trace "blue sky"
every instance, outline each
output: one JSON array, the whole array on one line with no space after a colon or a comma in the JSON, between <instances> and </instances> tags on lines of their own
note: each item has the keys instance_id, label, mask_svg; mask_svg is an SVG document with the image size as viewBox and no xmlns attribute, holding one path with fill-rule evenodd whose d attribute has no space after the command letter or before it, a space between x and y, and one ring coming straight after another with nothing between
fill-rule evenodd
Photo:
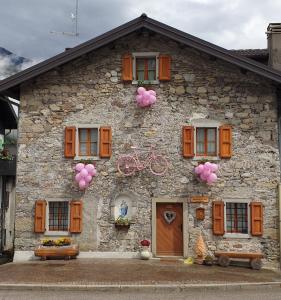
<instances>
[{"instance_id":1,"label":"blue sky","mask_svg":"<svg viewBox=\"0 0 281 300\"><path fill-rule=\"evenodd\" d=\"M73 24L70 14L75 12L75 0L0 0L0 46L25 57L37 60L45 59L63 51L65 47L71 47L87 40L139 16L144 12L150 17L216 44L229 49L252 48L266 48L266 28L269 22L281 22L281 1L277 0L166 0L144 0L140 1L124 0L79 0L79 37L64 36L59 34L51 34L50 31L73 31Z\"/></svg>"}]
</instances>

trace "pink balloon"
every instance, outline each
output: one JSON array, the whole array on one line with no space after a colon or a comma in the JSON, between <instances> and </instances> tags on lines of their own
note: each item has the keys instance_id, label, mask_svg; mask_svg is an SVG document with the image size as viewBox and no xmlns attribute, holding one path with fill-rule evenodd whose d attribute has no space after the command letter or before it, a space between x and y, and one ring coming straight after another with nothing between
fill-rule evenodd
<instances>
[{"instance_id":1,"label":"pink balloon","mask_svg":"<svg viewBox=\"0 0 281 300\"><path fill-rule=\"evenodd\" d=\"M150 103L149 99L144 99L142 102L143 107L149 106L150 104Z\"/></svg>"},{"instance_id":2,"label":"pink balloon","mask_svg":"<svg viewBox=\"0 0 281 300\"><path fill-rule=\"evenodd\" d=\"M213 181L211 182L215 182L217 179L218 178L216 174L215 173L211 173L208 178L209 178Z\"/></svg>"},{"instance_id":3,"label":"pink balloon","mask_svg":"<svg viewBox=\"0 0 281 300\"><path fill-rule=\"evenodd\" d=\"M211 173L212 172L208 169L204 168L203 172L200 174L205 174L203 175L207 178Z\"/></svg>"},{"instance_id":4,"label":"pink balloon","mask_svg":"<svg viewBox=\"0 0 281 300\"><path fill-rule=\"evenodd\" d=\"M202 165L200 165L196 167L195 168L194 170L197 175L200 175L201 171L202 173L200 166Z\"/></svg>"},{"instance_id":5,"label":"pink balloon","mask_svg":"<svg viewBox=\"0 0 281 300\"><path fill-rule=\"evenodd\" d=\"M211 170L212 164L210 162L206 162L204 165L205 168Z\"/></svg>"},{"instance_id":6,"label":"pink balloon","mask_svg":"<svg viewBox=\"0 0 281 300\"><path fill-rule=\"evenodd\" d=\"M146 93L146 89L142 87L140 87L137 89L137 93L140 95L142 95L145 91Z\"/></svg>"},{"instance_id":7,"label":"pink balloon","mask_svg":"<svg viewBox=\"0 0 281 300\"><path fill-rule=\"evenodd\" d=\"M97 171L98 170L94 169L88 173L90 174L88 175L91 175L93 177L97 175Z\"/></svg>"},{"instance_id":8,"label":"pink balloon","mask_svg":"<svg viewBox=\"0 0 281 300\"><path fill-rule=\"evenodd\" d=\"M201 174L203 172L204 168L205 167L201 164L196 167L198 171L197 175L198 174Z\"/></svg>"},{"instance_id":9,"label":"pink balloon","mask_svg":"<svg viewBox=\"0 0 281 300\"><path fill-rule=\"evenodd\" d=\"M82 178L81 174L79 173L78 172L75 176L75 180L78 184L79 182Z\"/></svg>"},{"instance_id":10,"label":"pink balloon","mask_svg":"<svg viewBox=\"0 0 281 300\"><path fill-rule=\"evenodd\" d=\"M150 95L150 103L153 104L156 102L156 97L154 95Z\"/></svg>"},{"instance_id":11,"label":"pink balloon","mask_svg":"<svg viewBox=\"0 0 281 300\"><path fill-rule=\"evenodd\" d=\"M211 166L211 171L213 172L217 172L218 170L218 165L214 163L212 163Z\"/></svg>"},{"instance_id":12,"label":"pink balloon","mask_svg":"<svg viewBox=\"0 0 281 300\"><path fill-rule=\"evenodd\" d=\"M202 181L206 181L208 176L205 175L204 172L200 174L200 178Z\"/></svg>"},{"instance_id":13,"label":"pink balloon","mask_svg":"<svg viewBox=\"0 0 281 300\"><path fill-rule=\"evenodd\" d=\"M148 92L152 95L156 97L156 92L153 90L149 90Z\"/></svg>"},{"instance_id":14,"label":"pink balloon","mask_svg":"<svg viewBox=\"0 0 281 300\"><path fill-rule=\"evenodd\" d=\"M151 95L150 94L148 91L146 91L143 93L143 97L145 100L149 100Z\"/></svg>"},{"instance_id":15,"label":"pink balloon","mask_svg":"<svg viewBox=\"0 0 281 300\"><path fill-rule=\"evenodd\" d=\"M81 175L84 179L87 175L88 177L88 172L84 167L80 172Z\"/></svg>"},{"instance_id":16,"label":"pink balloon","mask_svg":"<svg viewBox=\"0 0 281 300\"><path fill-rule=\"evenodd\" d=\"M84 178L84 179L86 183L90 183L92 181L92 177L93 176L89 175Z\"/></svg>"},{"instance_id":17,"label":"pink balloon","mask_svg":"<svg viewBox=\"0 0 281 300\"><path fill-rule=\"evenodd\" d=\"M85 168L88 172L89 174L90 171L95 169L95 166L92 164L87 164L85 167Z\"/></svg>"},{"instance_id":18,"label":"pink balloon","mask_svg":"<svg viewBox=\"0 0 281 300\"><path fill-rule=\"evenodd\" d=\"M136 97L136 101L138 104L142 101L143 97L142 95L137 95Z\"/></svg>"},{"instance_id":19,"label":"pink balloon","mask_svg":"<svg viewBox=\"0 0 281 300\"><path fill-rule=\"evenodd\" d=\"M79 185L80 189L85 189L86 185L86 181L83 179L82 178L79 182Z\"/></svg>"},{"instance_id":20,"label":"pink balloon","mask_svg":"<svg viewBox=\"0 0 281 300\"><path fill-rule=\"evenodd\" d=\"M77 165L76 163L75 169L78 173L79 172L86 166L82 163L78 163Z\"/></svg>"}]
</instances>

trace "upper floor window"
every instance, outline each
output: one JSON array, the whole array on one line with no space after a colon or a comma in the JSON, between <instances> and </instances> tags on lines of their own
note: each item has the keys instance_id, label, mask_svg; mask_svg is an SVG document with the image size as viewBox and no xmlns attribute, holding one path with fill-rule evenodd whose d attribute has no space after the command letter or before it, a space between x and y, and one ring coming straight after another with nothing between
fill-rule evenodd
<instances>
[{"instance_id":1,"label":"upper floor window","mask_svg":"<svg viewBox=\"0 0 281 300\"><path fill-rule=\"evenodd\" d=\"M141 57L136 57L136 79L139 81L152 81L156 80L156 57L149 57L145 58Z\"/></svg>"},{"instance_id":2,"label":"upper floor window","mask_svg":"<svg viewBox=\"0 0 281 300\"><path fill-rule=\"evenodd\" d=\"M232 130L231 126L225 125L221 125L218 121L206 119L200 119L192 121L192 125L183 126L182 130L182 134L183 156L186 158L190 158L197 157L199 160L203 158L209 159L226 158L231 158L232 154Z\"/></svg>"},{"instance_id":3,"label":"upper floor window","mask_svg":"<svg viewBox=\"0 0 281 300\"><path fill-rule=\"evenodd\" d=\"M199 156L217 156L217 128L205 128L197 127L196 130L196 155Z\"/></svg>"},{"instance_id":4,"label":"upper floor window","mask_svg":"<svg viewBox=\"0 0 281 300\"><path fill-rule=\"evenodd\" d=\"M65 128L65 136L64 153L66 158L83 159L88 159L109 158L111 157L112 147L111 149L112 141L112 135L111 126L106 126L83 125L79 126L69 126Z\"/></svg>"},{"instance_id":5,"label":"upper floor window","mask_svg":"<svg viewBox=\"0 0 281 300\"><path fill-rule=\"evenodd\" d=\"M99 132L98 128L79 128L78 131L78 136L79 144L78 148L79 156L94 156L92 157L98 156L98 138Z\"/></svg>"},{"instance_id":6,"label":"upper floor window","mask_svg":"<svg viewBox=\"0 0 281 300\"><path fill-rule=\"evenodd\" d=\"M122 80L136 84L140 82L145 83L153 84L157 84L161 81L169 81L171 78L171 56L167 54L160 54L157 52L133 52L135 53L127 54L123 55L122 60Z\"/></svg>"}]
</instances>

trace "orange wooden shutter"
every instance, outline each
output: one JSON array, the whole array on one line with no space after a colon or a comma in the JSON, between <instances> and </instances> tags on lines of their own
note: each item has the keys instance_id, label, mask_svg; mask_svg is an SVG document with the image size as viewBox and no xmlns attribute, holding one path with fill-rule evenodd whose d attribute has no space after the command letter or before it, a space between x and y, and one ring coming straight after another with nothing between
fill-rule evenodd
<instances>
[{"instance_id":1,"label":"orange wooden shutter","mask_svg":"<svg viewBox=\"0 0 281 300\"><path fill-rule=\"evenodd\" d=\"M263 206L261 202L252 202L250 203L251 219L251 234L254 236L262 236L263 232Z\"/></svg>"},{"instance_id":2,"label":"orange wooden shutter","mask_svg":"<svg viewBox=\"0 0 281 300\"><path fill-rule=\"evenodd\" d=\"M74 158L75 156L75 149L76 129L73 125L72 127L66 127L65 130L65 157L68 158Z\"/></svg>"},{"instance_id":3,"label":"orange wooden shutter","mask_svg":"<svg viewBox=\"0 0 281 300\"><path fill-rule=\"evenodd\" d=\"M213 209L213 234L216 235L223 235L225 231L224 230L224 202L222 201L213 201L213 206L212 211Z\"/></svg>"},{"instance_id":4,"label":"orange wooden shutter","mask_svg":"<svg viewBox=\"0 0 281 300\"><path fill-rule=\"evenodd\" d=\"M220 148L219 146L220 152L220 157L223 158L230 158L232 155L232 128L229 126L224 125L219 127L219 142Z\"/></svg>"},{"instance_id":5,"label":"orange wooden shutter","mask_svg":"<svg viewBox=\"0 0 281 300\"><path fill-rule=\"evenodd\" d=\"M35 203L35 208L34 227L34 232L37 233L44 233L46 229L45 223L46 219L46 201L44 200L37 200Z\"/></svg>"},{"instance_id":6,"label":"orange wooden shutter","mask_svg":"<svg viewBox=\"0 0 281 300\"><path fill-rule=\"evenodd\" d=\"M132 81L133 79L133 70L132 61L132 57L129 53L128 55L124 55L122 59L122 80L125 81Z\"/></svg>"},{"instance_id":7,"label":"orange wooden shutter","mask_svg":"<svg viewBox=\"0 0 281 300\"><path fill-rule=\"evenodd\" d=\"M183 157L187 158L191 158L194 157L194 127L192 126L183 126L182 134L183 152Z\"/></svg>"},{"instance_id":8,"label":"orange wooden shutter","mask_svg":"<svg viewBox=\"0 0 281 300\"><path fill-rule=\"evenodd\" d=\"M112 132L111 127L100 127L100 148L99 146L100 151L99 156L102 158L109 158L111 157L112 149Z\"/></svg>"},{"instance_id":9,"label":"orange wooden shutter","mask_svg":"<svg viewBox=\"0 0 281 300\"><path fill-rule=\"evenodd\" d=\"M171 79L171 59L170 55L160 55L159 58L159 80L163 81L167 81Z\"/></svg>"},{"instance_id":10,"label":"orange wooden shutter","mask_svg":"<svg viewBox=\"0 0 281 300\"><path fill-rule=\"evenodd\" d=\"M70 206L70 227L69 231L72 233L81 233L82 231L82 201L71 201Z\"/></svg>"}]
</instances>

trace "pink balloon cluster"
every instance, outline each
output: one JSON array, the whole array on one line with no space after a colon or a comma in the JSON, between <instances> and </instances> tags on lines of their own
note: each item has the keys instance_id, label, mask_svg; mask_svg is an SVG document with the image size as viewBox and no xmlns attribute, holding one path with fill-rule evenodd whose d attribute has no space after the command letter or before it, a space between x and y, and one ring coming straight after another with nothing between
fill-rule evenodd
<instances>
[{"instance_id":1,"label":"pink balloon cluster","mask_svg":"<svg viewBox=\"0 0 281 300\"><path fill-rule=\"evenodd\" d=\"M148 91L143 87L139 87L137 90L138 95L136 97L136 101L138 106L141 107L148 107L152 105L156 102L156 92L153 90L148 90Z\"/></svg>"},{"instance_id":2,"label":"pink balloon cluster","mask_svg":"<svg viewBox=\"0 0 281 300\"><path fill-rule=\"evenodd\" d=\"M206 184L211 184L215 182L217 180L217 176L216 173L218 170L218 165L214 163L206 162L206 163L198 165L194 170L197 175L202 181L208 183Z\"/></svg>"},{"instance_id":3,"label":"pink balloon cluster","mask_svg":"<svg viewBox=\"0 0 281 300\"><path fill-rule=\"evenodd\" d=\"M75 176L75 180L78 184L80 189L83 190L87 188L90 184L92 180L93 177L97 175L97 171L94 165L93 164L89 164L77 163L75 167L76 174Z\"/></svg>"}]
</instances>

